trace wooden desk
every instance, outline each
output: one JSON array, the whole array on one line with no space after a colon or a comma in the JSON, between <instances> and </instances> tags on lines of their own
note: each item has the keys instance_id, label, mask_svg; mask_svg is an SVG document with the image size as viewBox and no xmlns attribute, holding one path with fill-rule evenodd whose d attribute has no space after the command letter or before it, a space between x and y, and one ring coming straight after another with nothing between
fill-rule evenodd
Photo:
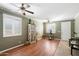
<instances>
[{"instance_id":1,"label":"wooden desk","mask_svg":"<svg viewBox=\"0 0 79 59\"><path fill-rule=\"evenodd\" d=\"M69 45L71 48L71 55L73 55L73 49L78 50L79 50L79 38L77 37L73 37L75 38L71 38L69 41Z\"/></svg>"}]
</instances>

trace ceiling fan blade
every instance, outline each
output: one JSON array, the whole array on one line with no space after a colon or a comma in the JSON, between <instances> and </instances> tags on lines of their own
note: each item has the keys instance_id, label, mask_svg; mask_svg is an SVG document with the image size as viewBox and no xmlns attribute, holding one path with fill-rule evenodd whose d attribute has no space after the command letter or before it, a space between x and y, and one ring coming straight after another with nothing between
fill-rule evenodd
<instances>
[{"instance_id":1,"label":"ceiling fan blade","mask_svg":"<svg viewBox=\"0 0 79 59\"><path fill-rule=\"evenodd\" d=\"M34 12L26 10L25 11L30 13L33 14L34 14Z\"/></svg>"}]
</instances>

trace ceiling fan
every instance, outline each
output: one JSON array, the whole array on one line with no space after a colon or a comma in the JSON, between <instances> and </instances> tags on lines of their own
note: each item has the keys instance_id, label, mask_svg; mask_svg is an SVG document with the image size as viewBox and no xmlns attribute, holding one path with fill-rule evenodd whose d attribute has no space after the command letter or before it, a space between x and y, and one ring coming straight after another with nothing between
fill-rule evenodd
<instances>
[{"instance_id":1,"label":"ceiling fan","mask_svg":"<svg viewBox=\"0 0 79 59\"><path fill-rule=\"evenodd\" d=\"M16 7L18 7L21 10L23 15L26 15L26 12L30 13L30 14L34 14L34 12L30 11L29 10L26 10L26 8L29 8L30 6L29 4L22 3L20 7L17 6ZM15 5L13 4L15 6ZM25 5L27 5L25 6ZM26 6L27 6L27 7Z\"/></svg>"}]
</instances>

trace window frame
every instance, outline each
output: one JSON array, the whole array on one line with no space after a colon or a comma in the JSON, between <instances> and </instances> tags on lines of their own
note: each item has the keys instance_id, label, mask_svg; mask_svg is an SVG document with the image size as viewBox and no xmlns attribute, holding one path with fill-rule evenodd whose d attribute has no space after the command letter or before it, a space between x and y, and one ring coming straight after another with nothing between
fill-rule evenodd
<instances>
[{"instance_id":1,"label":"window frame","mask_svg":"<svg viewBox=\"0 0 79 59\"><path fill-rule=\"evenodd\" d=\"M20 17L12 16L14 15L5 14L4 12L3 17L3 37L7 37L16 36L21 36L22 34L22 19ZM16 28L13 27L15 27L14 23L10 24L12 25L12 29L11 30L12 34L7 34L6 36L6 30L8 29L5 29L5 20L9 19L7 20L17 21L17 19L20 23L20 29L19 27L20 32L17 34L14 33L17 32L13 30Z\"/></svg>"}]
</instances>

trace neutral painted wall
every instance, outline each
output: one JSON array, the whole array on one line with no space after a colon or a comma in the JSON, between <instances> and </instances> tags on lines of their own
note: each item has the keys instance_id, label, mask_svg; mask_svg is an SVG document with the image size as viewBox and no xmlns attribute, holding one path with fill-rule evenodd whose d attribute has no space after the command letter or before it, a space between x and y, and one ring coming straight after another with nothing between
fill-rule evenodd
<instances>
[{"instance_id":1,"label":"neutral painted wall","mask_svg":"<svg viewBox=\"0 0 79 59\"><path fill-rule=\"evenodd\" d=\"M79 14L75 19L75 32L78 34L75 36L79 37Z\"/></svg>"},{"instance_id":2,"label":"neutral painted wall","mask_svg":"<svg viewBox=\"0 0 79 59\"><path fill-rule=\"evenodd\" d=\"M55 37L56 37L60 39L61 37L60 33L61 35L61 23L60 22L56 22L56 32Z\"/></svg>"},{"instance_id":3,"label":"neutral painted wall","mask_svg":"<svg viewBox=\"0 0 79 59\"><path fill-rule=\"evenodd\" d=\"M0 10L0 51L13 47L17 45L25 43L27 39L27 29L28 19L23 17L21 17L22 19L22 35L20 36L7 37L3 37L3 13L9 14L15 16L17 16L18 18L18 16L12 13L9 13L9 10L8 12L6 11Z\"/></svg>"}]
</instances>

